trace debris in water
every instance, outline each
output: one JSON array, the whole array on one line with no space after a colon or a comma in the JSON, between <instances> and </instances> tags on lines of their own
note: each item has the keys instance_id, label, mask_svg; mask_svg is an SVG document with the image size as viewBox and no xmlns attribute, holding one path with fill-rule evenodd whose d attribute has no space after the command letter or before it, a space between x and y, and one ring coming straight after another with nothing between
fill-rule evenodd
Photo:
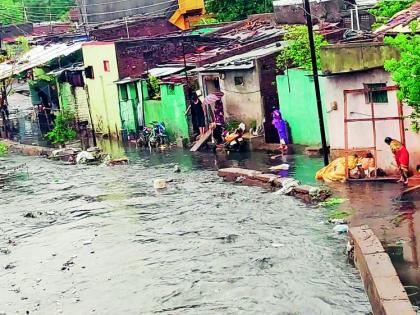
<instances>
[{"instance_id":1,"label":"debris in water","mask_svg":"<svg viewBox=\"0 0 420 315\"><path fill-rule=\"evenodd\" d=\"M271 246L277 248L284 247L285 245L284 244L276 243L272 243Z\"/></svg>"},{"instance_id":2,"label":"debris in water","mask_svg":"<svg viewBox=\"0 0 420 315\"><path fill-rule=\"evenodd\" d=\"M16 268L16 265L12 263L10 263L4 266L5 271L6 270L10 270Z\"/></svg>"},{"instance_id":3,"label":"debris in water","mask_svg":"<svg viewBox=\"0 0 420 315\"><path fill-rule=\"evenodd\" d=\"M165 189L166 187L166 180L164 179L155 179L154 182L154 188L157 189Z\"/></svg>"},{"instance_id":4,"label":"debris in water","mask_svg":"<svg viewBox=\"0 0 420 315\"><path fill-rule=\"evenodd\" d=\"M341 198L332 197L321 203L320 202L320 206L327 207L332 207L343 203L347 201L347 199Z\"/></svg>"},{"instance_id":5,"label":"debris in water","mask_svg":"<svg viewBox=\"0 0 420 315\"><path fill-rule=\"evenodd\" d=\"M282 165L273 166L268 169L272 171L281 170L289 170L290 166L289 164L280 164Z\"/></svg>"},{"instance_id":6,"label":"debris in water","mask_svg":"<svg viewBox=\"0 0 420 315\"><path fill-rule=\"evenodd\" d=\"M124 165L127 165L129 163L129 159L127 157L123 157L123 158L109 160L104 163L108 166Z\"/></svg>"},{"instance_id":7,"label":"debris in water","mask_svg":"<svg viewBox=\"0 0 420 315\"><path fill-rule=\"evenodd\" d=\"M7 248L0 248L0 253L6 255L10 254L12 252Z\"/></svg>"},{"instance_id":8,"label":"debris in water","mask_svg":"<svg viewBox=\"0 0 420 315\"><path fill-rule=\"evenodd\" d=\"M286 178L282 183L282 188L275 193L276 194L284 195L285 194L289 194L295 187L299 186L299 182L296 180L292 178Z\"/></svg>"},{"instance_id":9,"label":"debris in water","mask_svg":"<svg viewBox=\"0 0 420 315\"><path fill-rule=\"evenodd\" d=\"M340 225L336 225L333 229L333 231L339 234L349 233L348 232L349 228L348 225L344 224L338 224Z\"/></svg>"},{"instance_id":10,"label":"debris in water","mask_svg":"<svg viewBox=\"0 0 420 315\"><path fill-rule=\"evenodd\" d=\"M27 218L36 218L35 214L31 212L28 212L24 214L24 217Z\"/></svg>"},{"instance_id":11,"label":"debris in water","mask_svg":"<svg viewBox=\"0 0 420 315\"><path fill-rule=\"evenodd\" d=\"M74 264L73 259L76 257L74 256L72 257L64 263L61 269L61 271L69 270L70 268L71 267L75 265L75 262Z\"/></svg>"},{"instance_id":12,"label":"debris in water","mask_svg":"<svg viewBox=\"0 0 420 315\"><path fill-rule=\"evenodd\" d=\"M180 167L178 166L180 165L175 165L173 170L175 174L176 173L180 173L181 171Z\"/></svg>"}]
</instances>

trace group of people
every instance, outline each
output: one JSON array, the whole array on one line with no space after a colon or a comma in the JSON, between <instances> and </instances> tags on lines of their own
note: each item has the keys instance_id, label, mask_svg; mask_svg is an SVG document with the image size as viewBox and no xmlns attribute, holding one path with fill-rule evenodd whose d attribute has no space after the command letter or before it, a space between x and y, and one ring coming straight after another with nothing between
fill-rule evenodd
<instances>
[{"instance_id":1,"label":"group of people","mask_svg":"<svg viewBox=\"0 0 420 315\"><path fill-rule=\"evenodd\" d=\"M198 133L199 138L203 137L206 132L207 128L213 129L213 136L217 143L223 143L223 132L225 124L223 104L221 100L217 100L214 104L214 109L209 106L204 106L196 93L193 93L191 100L191 111L192 121L194 132Z\"/></svg>"}]
</instances>

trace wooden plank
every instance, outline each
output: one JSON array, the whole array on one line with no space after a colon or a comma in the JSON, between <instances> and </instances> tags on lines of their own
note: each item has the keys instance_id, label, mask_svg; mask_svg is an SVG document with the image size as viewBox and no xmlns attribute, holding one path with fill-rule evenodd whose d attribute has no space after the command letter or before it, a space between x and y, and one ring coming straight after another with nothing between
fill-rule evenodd
<instances>
[{"instance_id":1,"label":"wooden plank","mask_svg":"<svg viewBox=\"0 0 420 315\"><path fill-rule=\"evenodd\" d=\"M190 150L191 152L195 152L199 150L202 145L210 138L212 134L212 130L208 130L204 135L204 136L199 139Z\"/></svg>"},{"instance_id":2,"label":"wooden plank","mask_svg":"<svg viewBox=\"0 0 420 315\"><path fill-rule=\"evenodd\" d=\"M413 193L413 194L415 193L416 194L420 194L420 185L412 187L411 187L403 191L400 196L401 199Z\"/></svg>"}]
</instances>

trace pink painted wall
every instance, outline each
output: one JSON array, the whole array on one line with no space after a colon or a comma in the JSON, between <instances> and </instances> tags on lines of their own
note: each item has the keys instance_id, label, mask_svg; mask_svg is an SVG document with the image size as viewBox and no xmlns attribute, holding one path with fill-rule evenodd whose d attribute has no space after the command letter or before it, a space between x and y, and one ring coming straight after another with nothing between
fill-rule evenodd
<instances>
[{"instance_id":1,"label":"pink painted wall","mask_svg":"<svg viewBox=\"0 0 420 315\"><path fill-rule=\"evenodd\" d=\"M352 73L327 77L325 81L325 106L329 112L327 115L329 122L330 141L331 149L344 149L345 144L344 129L344 100L343 89L362 89L364 83L386 83L388 87L396 84L391 80L389 73L381 69L374 69L368 71ZM384 142L384 138L388 136L400 140L399 120L393 120L389 121L376 121L378 157L378 166L389 171L396 168L392 166L394 160L389 148ZM373 146L373 131L371 122L354 122L349 124L348 132L349 136L349 148L361 148ZM366 104L364 94L350 94L348 97L348 118L367 118L371 117L371 112L370 105ZM375 117L398 117L398 112L396 91L388 91L388 103L379 103L374 105L375 113ZM405 131L407 148L410 152L410 163L413 170L420 162L420 134L416 134L411 131ZM335 101L338 106L337 110L331 110L331 106ZM404 105L404 114L409 114L409 108ZM409 120L405 120L405 129L409 129Z\"/></svg>"}]
</instances>

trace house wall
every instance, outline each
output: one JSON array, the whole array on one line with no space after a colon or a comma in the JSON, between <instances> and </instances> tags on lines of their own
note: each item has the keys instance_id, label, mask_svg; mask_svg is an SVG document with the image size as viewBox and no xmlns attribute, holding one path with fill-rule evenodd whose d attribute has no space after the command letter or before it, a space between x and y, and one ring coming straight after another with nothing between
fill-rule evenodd
<instances>
[{"instance_id":1,"label":"house wall","mask_svg":"<svg viewBox=\"0 0 420 315\"><path fill-rule=\"evenodd\" d=\"M280 109L283 118L288 122L293 143L297 144L313 146L321 144L321 139L313 77L309 76L310 72L299 69L289 69L282 75L277 76L277 86L279 98ZM320 77L321 94L324 114L324 121L328 140L328 121L326 112L324 86L325 79Z\"/></svg>"},{"instance_id":2,"label":"house wall","mask_svg":"<svg viewBox=\"0 0 420 315\"><path fill-rule=\"evenodd\" d=\"M189 138L189 127L185 113L187 106L185 95L184 86L176 84L171 92L169 88L170 84L161 84L161 100L156 100L148 99L147 90L143 83L144 113L144 117L146 126L150 126L155 121L160 122L164 122L168 133L172 141L173 140L181 137L184 138Z\"/></svg>"},{"instance_id":3,"label":"house wall","mask_svg":"<svg viewBox=\"0 0 420 315\"><path fill-rule=\"evenodd\" d=\"M140 77L145 72L158 64L162 64L169 60L183 55L183 51L187 54L195 51L195 46L187 36L185 39L179 38L160 40L155 40L151 39L125 42L124 41L116 43L116 47L118 62L118 66L120 78L131 77ZM184 42L184 49L182 43L182 42Z\"/></svg>"},{"instance_id":4,"label":"house wall","mask_svg":"<svg viewBox=\"0 0 420 315\"><path fill-rule=\"evenodd\" d=\"M246 123L245 124L248 129L253 121L256 121L258 126L262 124L264 117L262 106L262 101L260 83L258 73L254 67L253 69L247 70L226 71L224 79L219 81L221 90L224 94L223 101L226 120L232 119ZM244 85L235 85L235 77L243 77L244 81Z\"/></svg>"},{"instance_id":5,"label":"house wall","mask_svg":"<svg viewBox=\"0 0 420 315\"><path fill-rule=\"evenodd\" d=\"M302 6L297 6L294 2L293 4L288 0L274 0L273 3L274 9L275 19L278 24L306 24L306 18L303 13ZM322 1L310 1L311 14L315 17L317 22L320 18L321 19L328 22L341 22L341 12L344 7L344 0L324 0Z\"/></svg>"},{"instance_id":6,"label":"house wall","mask_svg":"<svg viewBox=\"0 0 420 315\"><path fill-rule=\"evenodd\" d=\"M122 84L118 86L120 90L119 97L120 114L122 126L122 129L126 129L128 133L137 132L139 125L138 114L139 98L140 94L136 93L137 86L137 82L133 82L126 84ZM121 93L121 89L126 89L127 93L127 100L123 100Z\"/></svg>"},{"instance_id":7,"label":"house wall","mask_svg":"<svg viewBox=\"0 0 420 315\"><path fill-rule=\"evenodd\" d=\"M119 110L118 93L117 86L114 82L119 79L118 72L116 55L115 51L115 47L113 43L95 42L82 45L83 49L84 66L93 66L94 79L90 79L86 78L85 82L88 87L91 110L96 133L109 134L114 137L119 137L121 129L121 122ZM105 71L104 66L104 61L109 61L109 71Z\"/></svg>"},{"instance_id":8,"label":"house wall","mask_svg":"<svg viewBox=\"0 0 420 315\"><path fill-rule=\"evenodd\" d=\"M98 23L121 19L125 17L136 16L159 15L165 16L169 12L170 14L176 10L178 6L178 0L168 1L161 1L157 2L154 0L136 0L114 1L92 0L85 0L84 2L86 6L82 7L89 23Z\"/></svg>"},{"instance_id":9,"label":"house wall","mask_svg":"<svg viewBox=\"0 0 420 315\"><path fill-rule=\"evenodd\" d=\"M183 138L189 138L189 128L185 112L187 108L186 96L185 95L184 85L177 84L173 85L173 89L170 88L171 84L161 84L161 95L163 111L163 117L166 126L171 135L176 138L182 137Z\"/></svg>"},{"instance_id":10,"label":"house wall","mask_svg":"<svg viewBox=\"0 0 420 315\"><path fill-rule=\"evenodd\" d=\"M136 38L149 36L164 35L169 33L178 31L179 29L174 25L169 22L166 17L156 17L154 18L148 18L142 19L128 23L128 35L127 32L127 25L123 22L107 27L102 27L97 29L93 29L90 33L91 36L97 40L103 41L104 40L116 40L123 39L127 38L129 33L130 38Z\"/></svg>"},{"instance_id":11,"label":"house wall","mask_svg":"<svg viewBox=\"0 0 420 315\"><path fill-rule=\"evenodd\" d=\"M337 109L330 112L328 116L330 135L330 144L332 150L341 150L345 148L344 125L344 102L343 89L360 89L364 87L362 83L386 83L388 87L396 84L391 80L389 73L380 68L367 71L340 75L330 76L325 79L325 98L327 108L330 108L332 103L337 102ZM389 148L384 142L384 138L388 136L400 140L400 128L398 120L388 120L386 121L377 121L376 124L378 156L378 166L386 170L392 170L396 168L391 165L394 160ZM373 131L371 122L354 122L348 124L349 144L349 148L373 147ZM348 118L367 118L371 117L370 105L366 103L364 94L350 94L348 97ZM398 111L396 91L388 91L388 103L374 104L375 117L399 117ZM411 166L413 169L420 159L420 135L406 130L405 135L407 148L410 153L410 160ZM404 105L404 114L409 114L409 109ZM409 120L405 120L405 126L409 127Z\"/></svg>"}]
</instances>

